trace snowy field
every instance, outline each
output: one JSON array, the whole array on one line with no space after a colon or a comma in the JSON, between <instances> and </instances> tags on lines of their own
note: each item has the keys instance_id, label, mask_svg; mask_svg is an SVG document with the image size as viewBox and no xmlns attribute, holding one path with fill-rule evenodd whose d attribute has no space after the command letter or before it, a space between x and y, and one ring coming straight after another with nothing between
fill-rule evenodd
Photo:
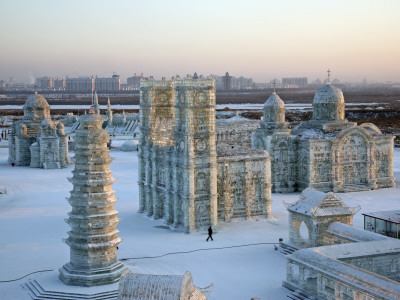
<instances>
[{"instance_id":1,"label":"snowy field","mask_svg":"<svg viewBox=\"0 0 400 300\"><path fill-rule=\"evenodd\" d=\"M207 233L203 231L187 235L164 228L162 219L155 221L137 212L138 202L137 170L138 166L137 152L123 152L118 149L118 144L114 142L111 155L114 159L111 166L115 178L119 179L113 186L119 199L116 205L121 220L118 228L123 239L118 251L118 258L134 258L125 262L132 272L159 274L183 274L187 270L191 271L195 285L205 287L214 284L214 291L209 295L209 299L249 299L254 296L263 299L286 299L288 291L280 286L286 274L285 255L274 250L273 245L244 245L273 242L278 242L279 237L288 240L288 215L281 201L293 202L297 200L299 193L287 194L272 194L272 209L274 217L269 220L255 217L252 221L237 220L231 223L221 223L212 243L206 241ZM62 242L62 238L66 238L69 227L64 221L71 208L65 199L73 187L66 179L72 176L73 165L61 170L47 170L24 167L12 167L7 164L8 149L0 148L0 185L7 189L8 194L0 196L0 299L31 299L21 285L30 278L41 276L46 273L38 273L17 281L5 282L38 270L56 270L69 261L69 247ZM372 191L340 194L344 201L351 206L361 205L362 209L354 218L354 226L363 228L362 213L374 211L400 209L399 188ZM400 179L400 149L395 149L395 176ZM190 251L204 249L197 252L164 255L170 253ZM143 258L161 255L165 256L157 258Z\"/></svg>"}]
</instances>

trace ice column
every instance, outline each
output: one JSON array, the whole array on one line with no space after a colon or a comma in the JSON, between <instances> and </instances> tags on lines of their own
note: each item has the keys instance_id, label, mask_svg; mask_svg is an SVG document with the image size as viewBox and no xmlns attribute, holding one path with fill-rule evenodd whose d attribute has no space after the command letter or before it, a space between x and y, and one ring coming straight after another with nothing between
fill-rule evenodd
<instances>
[{"instance_id":1,"label":"ice column","mask_svg":"<svg viewBox=\"0 0 400 300\"><path fill-rule=\"evenodd\" d=\"M107 131L102 129L103 120L101 116L95 113L93 106L88 114L80 117L80 126L76 133L75 139L76 143L75 168L72 172L74 177L68 179L74 186L68 201L72 207L69 217L66 221L71 228L65 243L70 247L70 262L60 268L60 278L66 285L91 286L110 284L118 281L125 270L124 265L117 260L117 245L121 242L116 227L119 221L114 205L117 200L112 189L112 185L114 181L110 167L111 160L107 146L108 136Z\"/></svg>"}]
</instances>

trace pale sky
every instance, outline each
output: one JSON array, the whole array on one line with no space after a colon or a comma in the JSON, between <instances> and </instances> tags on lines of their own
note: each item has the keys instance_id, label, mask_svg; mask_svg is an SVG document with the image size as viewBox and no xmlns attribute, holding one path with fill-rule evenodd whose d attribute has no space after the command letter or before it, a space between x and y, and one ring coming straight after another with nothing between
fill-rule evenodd
<instances>
[{"instance_id":1,"label":"pale sky","mask_svg":"<svg viewBox=\"0 0 400 300\"><path fill-rule=\"evenodd\" d=\"M227 70L233 76L251 77L258 82L265 82L274 78L307 76L311 82L317 78L324 79L328 68L332 69L332 77L345 81L360 81L365 78L369 81L400 81L400 0L338 0L334 1L318 0L281 0L277 1L265 0L228 1L220 0L161 0L157 1L147 0L70 0L66 1L34 0L0 0L0 79L8 81L12 75L20 82L43 76L72 77L90 75L109 77L115 72L121 75L123 83L136 72L157 78L179 74L184 76L189 73L224 75Z\"/></svg>"}]
</instances>

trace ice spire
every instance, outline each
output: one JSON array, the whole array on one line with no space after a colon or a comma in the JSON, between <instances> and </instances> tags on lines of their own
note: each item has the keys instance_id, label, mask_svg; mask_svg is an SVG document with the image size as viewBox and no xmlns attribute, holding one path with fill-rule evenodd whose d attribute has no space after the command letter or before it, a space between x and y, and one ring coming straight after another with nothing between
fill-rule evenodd
<instances>
[{"instance_id":1,"label":"ice spire","mask_svg":"<svg viewBox=\"0 0 400 300\"><path fill-rule=\"evenodd\" d=\"M98 99L97 92L95 92L94 95L94 104L93 102L94 109L97 114L100 114Z\"/></svg>"}]
</instances>

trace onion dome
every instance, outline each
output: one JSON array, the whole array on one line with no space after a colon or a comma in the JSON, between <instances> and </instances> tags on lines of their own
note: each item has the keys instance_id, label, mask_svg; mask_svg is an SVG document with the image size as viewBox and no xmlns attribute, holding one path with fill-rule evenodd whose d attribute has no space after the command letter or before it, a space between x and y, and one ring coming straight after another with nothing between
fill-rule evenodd
<instances>
[{"instance_id":1,"label":"onion dome","mask_svg":"<svg viewBox=\"0 0 400 300\"><path fill-rule=\"evenodd\" d=\"M345 106L345 102L343 94L341 90L331 85L332 84L327 84L320 88L316 93L314 97L313 104L313 119L321 121L344 121Z\"/></svg>"},{"instance_id":2,"label":"onion dome","mask_svg":"<svg viewBox=\"0 0 400 300\"><path fill-rule=\"evenodd\" d=\"M264 121L267 122L285 122L285 106L283 101L274 91L269 98L267 100L264 105Z\"/></svg>"},{"instance_id":3,"label":"onion dome","mask_svg":"<svg viewBox=\"0 0 400 300\"><path fill-rule=\"evenodd\" d=\"M31 120L35 120L39 121L50 117L50 107L45 98L37 93L36 91L34 94L29 96L23 108L24 110L24 119Z\"/></svg>"}]
</instances>

